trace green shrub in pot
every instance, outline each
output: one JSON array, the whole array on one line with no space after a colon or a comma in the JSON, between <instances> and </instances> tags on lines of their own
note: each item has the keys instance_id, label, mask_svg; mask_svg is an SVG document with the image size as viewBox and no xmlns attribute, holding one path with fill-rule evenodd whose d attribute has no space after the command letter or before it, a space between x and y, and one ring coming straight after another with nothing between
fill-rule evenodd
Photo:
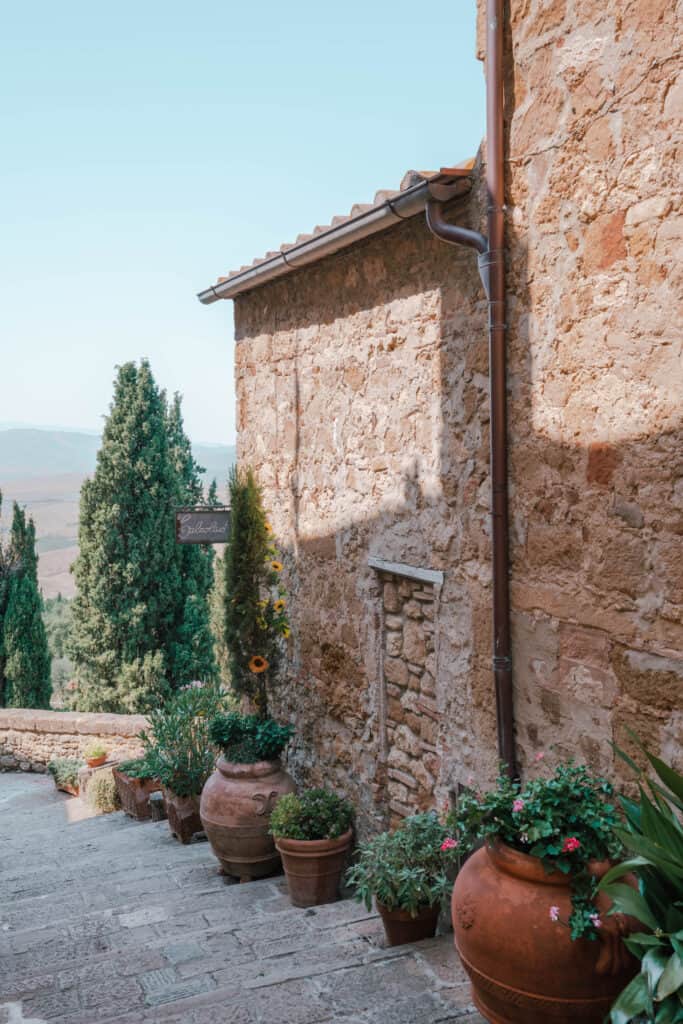
<instances>
[{"instance_id":1,"label":"green shrub in pot","mask_svg":"<svg viewBox=\"0 0 683 1024\"><path fill-rule=\"evenodd\" d=\"M617 751L638 775L639 799L635 801L622 797L620 801L626 817L625 826L616 831L629 856L603 878L600 887L613 902L613 911L630 915L643 923L644 930L624 938L625 945L641 963L640 973L626 986L612 1006L610 1017L611 1024L626 1024L632 1020L652 1024L673 1024L683 1021L683 802L683 775L641 746L658 778L647 778L634 762L621 751ZM623 876L632 872L638 877L638 891L622 883Z\"/></svg>"},{"instance_id":2,"label":"green shrub in pot","mask_svg":"<svg viewBox=\"0 0 683 1024\"><path fill-rule=\"evenodd\" d=\"M270 834L276 839L290 839L302 841L336 840L351 828L354 814L353 806L345 800L325 788L306 790L300 794L291 793L280 797L271 815L270 822Z\"/></svg>"},{"instance_id":3,"label":"green shrub in pot","mask_svg":"<svg viewBox=\"0 0 683 1024\"><path fill-rule=\"evenodd\" d=\"M277 761L293 734L293 728L289 725L281 726L274 719L234 712L216 715L210 725L210 734L211 742L222 751L226 760L233 763L248 764L264 761Z\"/></svg>"},{"instance_id":4,"label":"green shrub in pot","mask_svg":"<svg viewBox=\"0 0 683 1024\"><path fill-rule=\"evenodd\" d=\"M48 765L48 771L54 779L57 786L66 785L76 788L78 787L78 774L80 769L84 767L84 762L79 759L73 758L58 757L51 759Z\"/></svg>"}]
</instances>

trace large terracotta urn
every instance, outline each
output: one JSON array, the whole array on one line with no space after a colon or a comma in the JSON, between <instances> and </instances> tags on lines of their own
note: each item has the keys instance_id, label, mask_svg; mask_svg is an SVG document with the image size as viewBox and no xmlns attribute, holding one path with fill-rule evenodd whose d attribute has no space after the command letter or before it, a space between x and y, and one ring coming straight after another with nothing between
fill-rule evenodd
<instances>
[{"instance_id":1,"label":"large terracotta urn","mask_svg":"<svg viewBox=\"0 0 683 1024\"><path fill-rule=\"evenodd\" d=\"M572 942L567 924L571 910L570 879L558 871L547 875L541 861L498 843L479 849L460 869L451 898L455 947L472 983L473 999L479 1011L493 1024L602 1024L615 998L639 968L622 943L622 936L639 925L622 915L606 916L611 902L600 893L597 908L602 923L595 941L583 938ZM596 864L591 868L598 878L609 868L609 864Z\"/></svg>"},{"instance_id":2,"label":"large terracotta urn","mask_svg":"<svg viewBox=\"0 0 683 1024\"><path fill-rule=\"evenodd\" d=\"M279 797L296 790L293 780L283 769L279 761L265 761L249 764L229 762L220 756L215 771L205 785L201 795L200 814L203 827L213 850L225 873L246 880L262 877L275 872L280 866L280 856L269 833L270 815Z\"/></svg>"}]
</instances>

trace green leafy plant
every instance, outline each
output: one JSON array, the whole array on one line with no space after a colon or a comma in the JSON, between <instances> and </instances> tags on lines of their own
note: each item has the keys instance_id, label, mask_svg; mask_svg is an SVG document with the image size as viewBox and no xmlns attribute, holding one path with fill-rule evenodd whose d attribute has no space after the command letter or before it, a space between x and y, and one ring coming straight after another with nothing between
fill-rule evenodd
<instances>
[{"instance_id":1,"label":"green leafy plant","mask_svg":"<svg viewBox=\"0 0 683 1024\"><path fill-rule=\"evenodd\" d=\"M390 910L401 909L415 916L423 908L440 904L450 895L453 880L448 877L448 869L456 863L458 843L433 811L407 817L394 832L381 833L360 846L358 860L347 872L346 881L355 891L356 898L371 909L373 896Z\"/></svg>"},{"instance_id":2,"label":"green leafy plant","mask_svg":"<svg viewBox=\"0 0 683 1024\"><path fill-rule=\"evenodd\" d=\"M107 755L107 750L100 742L93 742L86 748L84 755L87 759L97 759Z\"/></svg>"},{"instance_id":3,"label":"green leafy plant","mask_svg":"<svg viewBox=\"0 0 683 1024\"><path fill-rule=\"evenodd\" d=\"M209 734L210 723L225 703L226 697L216 684L189 684L172 696L165 705L149 713L150 730L139 734L145 751L144 757L152 777L158 777L163 785L179 796L198 796L214 766L216 751Z\"/></svg>"},{"instance_id":4,"label":"green leafy plant","mask_svg":"<svg viewBox=\"0 0 683 1024\"><path fill-rule=\"evenodd\" d=\"M88 783L86 793L87 801L98 813L110 813L119 809L121 805L116 788L112 770L106 769L95 773Z\"/></svg>"},{"instance_id":5,"label":"green leafy plant","mask_svg":"<svg viewBox=\"0 0 683 1024\"><path fill-rule=\"evenodd\" d=\"M634 761L621 750L616 751L635 772L638 778L639 799L635 801L622 797L620 801L626 817L625 827L618 828L618 835L631 856L606 874L599 887L614 901L611 913L626 913L641 921L647 930L633 934L624 940L626 946L641 962L641 971L622 992L612 1007L610 1018L612 1024L626 1024L630 1021L646 1021L655 1024L672 1024L683 1021L683 825L680 818L683 807L683 776L639 744L656 774L656 779L647 778ZM635 872L638 878L638 890L620 881L628 872Z\"/></svg>"},{"instance_id":6,"label":"green leafy plant","mask_svg":"<svg viewBox=\"0 0 683 1024\"><path fill-rule=\"evenodd\" d=\"M84 762L78 759L58 757L51 759L47 767L49 772L53 777L57 785L65 784L75 787L78 785L78 774L81 768L84 767Z\"/></svg>"},{"instance_id":7,"label":"green leafy plant","mask_svg":"<svg viewBox=\"0 0 683 1024\"><path fill-rule=\"evenodd\" d=\"M261 492L251 469L241 470L234 466L229 477L231 512L231 537L225 553L223 595L225 619L224 638L229 654L229 669L234 690L251 698L258 716L265 718L268 714L268 689L275 682L282 659L282 640L291 634L286 609L286 593L279 579L283 567L272 540L272 531L264 512Z\"/></svg>"},{"instance_id":8,"label":"green leafy plant","mask_svg":"<svg viewBox=\"0 0 683 1024\"><path fill-rule=\"evenodd\" d=\"M255 763L259 761L272 761L278 759L291 737L294 729L289 725L280 725L271 718L263 718L258 715L245 715L238 712L231 712L215 716L210 725L210 733L211 741L222 750L227 760L238 763Z\"/></svg>"},{"instance_id":9,"label":"green leafy plant","mask_svg":"<svg viewBox=\"0 0 683 1024\"><path fill-rule=\"evenodd\" d=\"M306 790L299 794L287 794L280 797L271 815L270 822L270 834L277 838L281 838L308 841L313 840L337 839L350 829L353 819L353 809L352 805L334 793L324 788Z\"/></svg>"},{"instance_id":10,"label":"green leafy plant","mask_svg":"<svg viewBox=\"0 0 683 1024\"><path fill-rule=\"evenodd\" d=\"M131 778L143 780L155 778L154 769L146 756L137 758L122 762L118 766L118 770L124 774Z\"/></svg>"},{"instance_id":11,"label":"green leafy plant","mask_svg":"<svg viewBox=\"0 0 683 1024\"><path fill-rule=\"evenodd\" d=\"M610 801L613 789L608 781L591 773L586 767L570 762L558 765L551 778L535 778L523 786L506 775L500 775L495 789L483 794L467 792L461 796L456 810L451 813L448 822L464 854L483 841L490 842L499 841L521 852L540 859L548 873L557 870L571 877L572 911L568 922L572 939L580 938L597 939L600 921L594 901L598 883L588 870L588 862L618 856L622 847L614 832L620 822L616 808Z\"/></svg>"}]
</instances>

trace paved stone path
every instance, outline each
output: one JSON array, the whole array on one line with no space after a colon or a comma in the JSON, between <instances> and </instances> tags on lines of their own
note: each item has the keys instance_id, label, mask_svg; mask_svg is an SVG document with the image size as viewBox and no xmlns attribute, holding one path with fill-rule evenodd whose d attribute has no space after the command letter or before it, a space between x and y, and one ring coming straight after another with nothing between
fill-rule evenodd
<instances>
[{"instance_id":1,"label":"paved stone path","mask_svg":"<svg viewBox=\"0 0 683 1024\"><path fill-rule=\"evenodd\" d=\"M47 776L0 774L0 1024L79 1024L159 1022L166 1024L399 1024L482 1024L470 1003L468 987L447 935L408 947L384 948L382 928L377 916L350 900L307 910L291 908L282 877L238 886L221 877L207 843L182 846L171 838L166 823L135 823L121 812L101 817L86 817L81 802L57 793Z\"/></svg>"}]
</instances>

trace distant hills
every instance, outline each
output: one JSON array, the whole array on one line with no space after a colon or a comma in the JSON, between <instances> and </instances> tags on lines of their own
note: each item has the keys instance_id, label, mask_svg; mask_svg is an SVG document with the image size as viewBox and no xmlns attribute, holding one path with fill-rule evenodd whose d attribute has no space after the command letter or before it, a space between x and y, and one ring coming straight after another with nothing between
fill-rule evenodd
<instances>
[{"instance_id":1,"label":"distant hills","mask_svg":"<svg viewBox=\"0 0 683 1024\"><path fill-rule=\"evenodd\" d=\"M55 596L59 593L66 597L74 596L74 586L69 567L77 555L79 496L82 480L94 472L101 437L92 433L29 427L0 428L0 489L3 495L3 513L0 525L4 531L8 529L14 499L25 506L36 522L39 559L39 580L45 597ZM227 474L235 459L235 446L215 444L192 444L195 457L205 470L204 481L207 486L214 477L219 485L219 493L224 499Z\"/></svg>"}]
</instances>

